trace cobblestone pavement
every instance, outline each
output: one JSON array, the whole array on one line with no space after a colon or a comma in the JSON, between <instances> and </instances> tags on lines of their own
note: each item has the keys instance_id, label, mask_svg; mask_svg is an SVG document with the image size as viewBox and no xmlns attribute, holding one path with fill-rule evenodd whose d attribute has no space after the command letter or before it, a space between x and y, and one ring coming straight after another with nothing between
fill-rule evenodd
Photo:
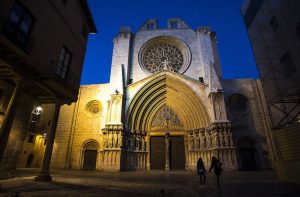
<instances>
[{"instance_id":1,"label":"cobblestone pavement","mask_svg":"<svg viewBox=\"0 0 300 197\"><path fill-rule=\"evenodd\" d=\"M199 183L199 178L195 173L186 171L173 171L167 172L161 171L139 172L123 172L111 173L95 171L52 171L53 182L45 183L33 182L33 178L37 173L37 169L18 169L16 178L4 180L0 180L1 187L0 196L53 196L57 197L62 196L70 196L74 197L85 196L115 197L120 196L140 196L158 197L162 196L167 197L172 196L177 197L207 196L211 197L220 196L225 197L246 196L248 197L253 196L257 197L262 196L278 197L279 196L300 196L300 186L288 183L278 181L274 172L270 171L242 172L224 172L221 176L221 188L217 189L213 173L207 175L207 184L205 188L200 188Z\"/></svg>"}]
</instances>

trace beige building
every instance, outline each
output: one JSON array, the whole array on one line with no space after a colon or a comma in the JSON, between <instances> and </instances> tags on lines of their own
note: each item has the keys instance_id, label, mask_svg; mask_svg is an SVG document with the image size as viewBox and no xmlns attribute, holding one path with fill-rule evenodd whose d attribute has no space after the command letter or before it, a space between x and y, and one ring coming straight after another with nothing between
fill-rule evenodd
<instances>
[{"instance_id":1,"label":"beige building","mask_svg":"<svg viewBox=\"0 0 300 197\"><path fill-rule=\"evenodd\" d=\"M264 93L265 93L266 107L268 114L267 118L271 132L270 138L273 142L276 152L274 159L279 176L281 180L300 183L300 128L299 124L300 118L300 60L299 56L300 52L300 14L299 9L300 5L300 1L296 1L280 0L276 1L270 0L248 0L244 2L241 10L245 23L252 46L259 71Z\"/></svg>"},{"instance_id":2,"label":"beige building","mask_svg":"<svg viewBox=\"0 0 300 197\"><path fill-rule=\"evenodd\" d=\"M224 169L242 169L249 170L271 168L272 151L268 138L261 97L260 83L252 79L230 80L223 80L216 44L216 34L207 27L192 29L183 21L178 18L168 19L167 28L158 28L157 20L151 19L146 21L138 31L134 33L128 28L121 28L118 34L114 39L110 82L106 84L81 85L77 102L62 106L59 118L52 156L51 166L56 169L90 169L114 171L125 170L148 170L161 169L165 170L184 169L194 169L198 158L202 157L206 166L210 164L212 155L217 156L223 164ZM19 166L24 168L29 158L25 155L20 158Z\"/></svg>"},{"instance_id":3,"label":"beige building","mask_svg":"<svg viewBox=\"0 0 300 197\"><path fill-rule=\"evenodd\" d=\"M59 111L62 104L69 104L77 100L83 63L88 35L91 32L95 33L96 29L86 0L60 1L10 0L4 0L0 2L0 128L0 178L14 176L18 156L31 158L33 167L42 165L41 172L37 179L51 179L49 172L49 167ZM46 124L37 124L40 112L40 108L36 107L42 104L52 104L48 114L43 117L47 118ZM28 151L23 151L23 141L37 143ZM46 135L43 134L47 134L47 148L43 147ZM28 162L26 166L31 167L31 162ZM45 150L45 154L43 162L41 161ZM33 160L38 156L40 161ZM28 144L24 145L25 149Z\"/></svg>"}]
</instances>

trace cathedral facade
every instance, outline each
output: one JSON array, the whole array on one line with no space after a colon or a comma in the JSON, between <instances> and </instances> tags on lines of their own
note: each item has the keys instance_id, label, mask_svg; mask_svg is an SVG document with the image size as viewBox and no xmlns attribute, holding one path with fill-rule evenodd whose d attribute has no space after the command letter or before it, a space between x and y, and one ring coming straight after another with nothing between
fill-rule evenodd
<instances>
[{"instance_id":1,"label":"cathedral facade","mask_svg":"<svg viewBox=\"0 0 300 197\"><path fill-rule=\"evenodd\" d=\"M228 170L241 169L249 170L271 168L272 164L272 151L270 147L267 121L265 117L265 109L264 98L259 81L252 79L223 80L217 49L216 34L207 27L192 29L183 21L177 17L168 20L166 28L158 28L157 20L151 19L145 22L139 30L134 33L128 28L121 28L118 34L114 39L110 82L106 84L85 85L81 86L77 102L62 106L59 118L52 156L51 167L57 169L80 169L117 171L121 170L155 170L194 169L199 157L202 157L206 166L210 165L212 156L217 156L223 164L223 168ZM30 162L35 163L35 168L40 165L42 154L37 153L44 148L37 149L25 142L24 147L24 154L19 157L19 167L32 166L27 163L31 154ZM52 107L45 104L43 113L52 113ZM43 114L39 120L43 120Z\"/></svg>"}]
</instances>

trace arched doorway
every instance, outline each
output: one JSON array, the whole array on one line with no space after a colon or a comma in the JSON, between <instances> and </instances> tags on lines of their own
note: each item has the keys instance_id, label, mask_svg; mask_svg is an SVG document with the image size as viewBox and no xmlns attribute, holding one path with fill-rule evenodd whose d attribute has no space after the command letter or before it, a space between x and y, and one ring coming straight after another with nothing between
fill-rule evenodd
<instances>
[{"instance_id":1,"label":"arched doorway","mask_svg":"<svg viewBox=\"0 0 300 197\"><path fill-rule=\"evenodd\" d=\"M95 170L96 168L97 158L98 148L98 144L96 142L92 141L87 143L86 143L83 148L83 164L82 169L87 170Z\"/></svg>"},{"instance_id":2,"label":"arched doorway","mask_svg":"<svg viewBox=\"0 0 300 197\"><path fill-rule=\"evenodd\" d=\"M252 170L257 170L259 166L259 160L257 154L256 147L255 149L255 144L253 139L249 137L242 137L238 142L238 148L240 159L240 169L243 170L249 171Z\"/></svg>"},{"instance_id":3,"label":"arched doorway","mask_svg":"<svg viewBox=\"0 0 300 197\"><path fill-rule=\"evenodd\" d=\"M145 133L147 137L145 139L148 146L147 150L147 169L163 169L167 170L193 168L196 162L191 158L197 158L192 151L187 150L187 140L188 131L208 127L210 118L202 101L208 102L205 97L198 97L204 92L195 92L192 88L187 85L190 81L175 73L167 71L152 76L151 80L140 88L131 101L126 113L126 123L127 127L131 133ZM193 84L199 85L198 89L201 89L201 84Z\"/></svg>"},{"instance_id":4,"label":"arched doorway","mask_svg":"<svg viewBox=\"0 0 300 197\"><path fill-rule=\"evenodd\" d=\"M30 154L27 159L26 166L26 168L31 168L32 163L34 158L34 155L32 154Z\"/></svg>"}]
</instances>

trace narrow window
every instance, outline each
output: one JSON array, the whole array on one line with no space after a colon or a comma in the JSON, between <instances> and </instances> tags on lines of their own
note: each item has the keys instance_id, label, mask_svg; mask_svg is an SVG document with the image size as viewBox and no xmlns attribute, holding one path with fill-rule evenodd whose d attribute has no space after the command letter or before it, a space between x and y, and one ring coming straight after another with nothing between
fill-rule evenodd
<instances>
[{"instance_id":1,"label":"narrow window","mask_svg":"<svg viewBox=\"0 0 300 197\"><path fill-rule=\"evenodd\" d=\"M273 32L275 32L278 28L279 27L278 22L275 16L273 16L270 21L271 29L272 27Z\"/></svg>"},{"instance_id":2,"label":"narrow window","mask_svg":"<svg viewBox=\"0 0 300 197\"><path fill-rule=\"evenodd\" d=\"M280 62L283 74L286 78L288 78L292 76L296 71L297 70L292 59L291 55L288 52L286 53L280 58Z\"/></svg>"},{"instance_id":3,"label":"narrow window","mask_svg":"<svg viewBox=\"0 0 300 197\"><path fill-rule=\"evenodd\" d=\"M0 90L0 116L4 115L4 112L2 112L2 103L1 103L3 96L4 91L1 89Z\"/></svg>"},{"instance_id":4,"label":"narrow window","mask_svg":"<svg viewBox=\"0 0 300 197\"><path fill-rule=\"evenodd\" d=\"M34 135L30 134L29 133L27 143L34 143Z\"/></svg>"},{"instance_id":5,"label":"narrow window","mask_svg":"<svg viewBox=\"0 0 300 197\"><path fill-rule=\"evenodd\" d=\"M1 101L3 93L3 91L4 90L0 89L0 101Z\"/></svg>"},{"instance_id":6,"label":"narrow window","mask_svg":"<svg viewBox=\"0 0 300 197\"><path fill-rule=\"evenodd\" d=\"M86 26L84 25L83 24L81 31L81 33L84 39L87 39L88 34L88 30Z\"/></svg>"},{"instance_id":7,"label":"narrow window","mask_svg":"<svg viewBox=\"0 0 300 197\"><path fill-rule=\"evenodd\" d=\"M66 79L70 64L72 57L72 55L69 50L65 47L63 47L61 51L60 56L58 62L57 68L56 70L56 74L60 76L61 78Z\"/></svg>"},{"instance_id":8,"label":"narrow window","mask_svg":"<svg viewBox=\"0 0 300 197\"><path fill-rule=\"evenodd\" d=\"M296 34L299 40L300 40L300 23L298 21L296 29Z\"/></svg>"},{"instance_id":9,"label":"narrow window","mask_svg":"<svg viewBox=\"0 0 300 197\"><path fill-rule=\"evenodd\" d=\"M154 24L152 23L148 23L147 26L147 30L154 30Z\"/></svg>"},{"instance_id":10,"label":"narrow window","mask_svg":"<svg viewBox=\"0 0 300 197\"><path fill-rule=\"evenodd\" d=\"M178 28L178 23L176 21L172 21L170 24L170 26L173 30L174 29Z\"/></svg>"},{"instance_id":11,"label":"narrow window","mask_svg":"<svg viewBox=\"0 0 300 197\"><path fill-rule=\"evenodd\" d=\"M24 6L17 2L16 1L12 8L8 18L8 21L5 27L5 33L8 38L9 39L21 48L24 49L28 43L30 34L34 21L33 15L27 10Z\"/></svg>"},{"instance_id":12,"label":"narrow window","mask_svg":"<svg viewBox=\"0 0 300 197\"><path fill-rule=\"evenodd\" d=\"M249 5L247 10L244 16L244 21L247 28L249 28L252 23L254 19L257 14L257 13L264 2L264 0L252 0Z\"/></svg>"},{"instance_id":13,"label":"narrow window","mask_svg":"<svg viewBox=\"0 0 300 197\"><path fill-rule=\"evenodd\" d=\"M204 81L203 77L199 77L199 82L204 83Z\"/></svg>"}]
</instances>

